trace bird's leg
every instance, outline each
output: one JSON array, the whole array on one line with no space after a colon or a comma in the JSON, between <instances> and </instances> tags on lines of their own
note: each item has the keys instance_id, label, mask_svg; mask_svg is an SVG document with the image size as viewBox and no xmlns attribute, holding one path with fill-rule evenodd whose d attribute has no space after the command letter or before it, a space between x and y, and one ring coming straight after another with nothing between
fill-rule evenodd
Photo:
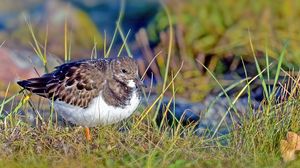
<instances>
[{"instance_id":1,"label":"bird's leg","mask_svg":"<svg viewBox=\"0 0 300 168\"><path fill-rule=\"evenodd\" d=\"M90 141L91 139L90 129L87 127L85 127L85 135L87 140Z\"/></svg>"}]
</instances>

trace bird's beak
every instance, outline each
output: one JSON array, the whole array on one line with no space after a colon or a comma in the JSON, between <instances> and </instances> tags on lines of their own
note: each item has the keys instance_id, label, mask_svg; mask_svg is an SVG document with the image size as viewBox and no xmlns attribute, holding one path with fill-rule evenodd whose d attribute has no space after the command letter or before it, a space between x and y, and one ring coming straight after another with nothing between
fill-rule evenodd
<instances>
[{"instance_id":1,"label":"bird's beak","mask_svg":"<svg viewBox=\"0 0 300 168\"><path fill-rule=\"evenodd\" d=\"M136 80L136 83L138 87L142 87L146 88L147 86L141 81L142 80L138 78L134 79Z\"/></svg>"}]
</instances>

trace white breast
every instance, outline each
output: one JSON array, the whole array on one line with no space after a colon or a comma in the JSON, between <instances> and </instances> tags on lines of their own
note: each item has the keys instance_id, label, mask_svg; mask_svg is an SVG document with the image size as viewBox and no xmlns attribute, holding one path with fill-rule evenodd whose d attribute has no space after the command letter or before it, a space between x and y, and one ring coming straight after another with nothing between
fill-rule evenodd
<instances>
[{"instance_id":1,"label":"white breast","mask_svg":"<svg viewBox=\"0 0 300 168\"><path fill-rule=\"evenodd\" d=\"M75 124L83 126L92 127L99 125L103 125L115 123L127 118L134 112L138 105L140 101L139 97L136 92L137 91L134 91L129 104L123 108L114 107L109 105L103 100L101 92L98 97L94 98L88 108L84 109L80 107L74 106L61 101L56 100L54 103L54 108L58 113L62 115L63 118Z\"/></svg>"}]
</instances>

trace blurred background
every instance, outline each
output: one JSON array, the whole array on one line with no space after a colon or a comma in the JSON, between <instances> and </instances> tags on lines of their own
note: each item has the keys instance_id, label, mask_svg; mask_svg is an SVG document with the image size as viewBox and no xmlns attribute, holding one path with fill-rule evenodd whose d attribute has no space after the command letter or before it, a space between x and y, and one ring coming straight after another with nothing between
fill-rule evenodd
<instances>
[{"instance_id":1,"label":"blurred background","mask_svg":"<svg viewBox=\"0 0 300 168\"><path fill-rule=\"evenodd\" d=\"M83 164L100 165L108 167L142 165L164 167L180 167L200 164L196 167L217 167L213 165L246 165L238 167L282 167L283 163L279 154L292 156L294 152L299 150L293 141L300 131L299 75L300 55L300 0L140 0L0 0L0 161L0 166L9 164L20 167L26 165L41 165L36 167L47 167L59 164L78 167ZM131 55L138 61L140 74L146 86L142 101L133 116L127 120L113 126L92 128L93 140L88 143L82 134L83 130L68 123L53 110L53 102L22 90L15 81L40 76L46 72L52 71L54 67L69 61L93 58L102 58L109 51L108 57L115 57L120 53L124 55ZM164 93L165 85L171 86ZM47 65L44 59L43 55L47 55ZM199 136L196 140L191 134ZM56 127L68 125L67 128ZM122 48L125 40L127 45ZM39 128L33 130L31 126ZM298 158L296 165L300 163Z\"/></svg>"},{"instance_id":2,"label":"blurred background","mask_svg":"<svg viewBox=\"0 0 300 168\"><path fill-rule=\"evenodd\" d=\"M120 0L51 0L19 0L15 1L5 0L1 0L0 15L0 44L2 44L0 50L0 65L1 69L0 76L0 83L5 87L10 82L14 82L18 79L22 79L37 76L37 73L43 73L43 66L42 62L36 54L33 48L35 44L30 27L32 27L33 32L42 50L46 49L47 55L48 65L50 69L62 63L64 59L65 48L64 44L65 34L67 34L68 49L70 46L71 60L90 58L93 49L96 49L98 57L103 57L104 42L105 40L107 50L111 42L113 45L110 56L114 56L118 53L123 42L121 36L117 34L113 42L112 41L117 22L122 4ZM125 35L130 31L127 42L136 58L143 56L136 43L135 36L139 30L146 27L153 20L160 9L160 4L158 1L148 0L140 2L137 0L129 0L124 6L124 12L122 19L121 27ZM65 31L65 23L66 25L67 33Z\"/></svg>"},{"instance_id":3,"label":"blurred background","mask_svg":"<svg viewBox=\"0 0 300 168\"><path fill-rule=\"evenodd\" d=\"M165 72L169 42L172 38L172 47L169 76L171 76L180 66L184 62L183 68L175 82L177 95L192 102L199 102L217 86L211 77L199 62L203 64L216 74L224 84L229 84L231 80L245 78L245 73L241 62L242 58L247 66L248 76L256 75L253 53L250 47L250 36L254 47L254 52L258 59L261 66L265 65L265 55L268 54L275 62L286 43L287 45L287 53L284 60L284 67L297 70L300 60L300 49L299 45L300 35L299 23L300 11L300 2L296 0L279 1L275 3L271 0L258 1L254 3L250 0L218 0L214 1L206 0L162 0L162 3L157 0L126 0L124 10L120 25L125 35L130 32L126 41L133 55L139 61L141 74L143 74L154 56L158 54L146 74L145 81L149 85L152 80L159 89ZM122 2L117 0L1 0L0 11L0 82L1 94L3 95L9 82L13 84L16 80L33 77L44 73L43 65L33 48L34 42L28 24L32 25L36 38L42 48L46 46L48 65L50 69L64 62L64 49L65 22L67 25L71 59L74 60L90 58L93 50L96 49L96 56L101 57L112 41ZM110 56L116 56L122 45L123 41L118 31L112 47ZM170 25L173 30L173 37L170 38ZM166 7L169 11L170 19L166 16ZM124 49L123 54L128 54ZM165 4L165 8L161 5Z\"/></svg>"}]
</instances>

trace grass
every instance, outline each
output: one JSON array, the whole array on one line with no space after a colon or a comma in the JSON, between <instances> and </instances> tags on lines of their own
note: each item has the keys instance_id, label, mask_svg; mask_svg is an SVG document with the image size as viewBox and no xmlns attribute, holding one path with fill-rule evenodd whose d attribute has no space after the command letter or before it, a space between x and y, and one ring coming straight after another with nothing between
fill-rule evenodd
<instances>
[{"instance_id":1,"label":"grass","mask_svg":"<svg viewBox=\"0 0 300 168\"><path fill-rule=\"evenodd\" d=\"M299 78L290 76L293 90L284 102L277 102L274 98L274 90L270 90L266 83L274 79L276 85L282 70L281 65L287 49L283 47L278 63L270 62L266 54L266 66L262 69L256 60L258 73L256 77L243 79L225 89L215 75L204 66L223 91L216 98L216 100L225 94L230 105L224 114L232 115L231 109L235 109L235 104L242 94L248 90L252 81L259 77L264 88L266 99L261 105L261 109L255 115L250 112L244 119L241 115L242 124L233 125L232 132L222 137L214 135L223 122L225 115L219 122L212 137L208 138L195 136L193 132L193 125L185 127L179 124L173 128L167 127L165 122L158 127L155 122L155 117L158 110L154 109L166 92L170 92L173 100L178 97L176 93L178 87L174 82L180 74L186 64L182 63L175 73L169 70L169 63L171 59L172 38L170 38L166 61L167 65L163 68L164 84L156 100L145 107L140 107L135 114L124 122L108 126L99 126L91 130L93 137L91 142L85 141L83 128L70 126L66 127L59 126L56 122L42 117L38 114L35 120L40 123L35 127L23 121L17 113L21 110L27 111L36 106L39 112L43 110L38 103L42 100L19 93L7 98L10 87L9 85L0 107L0 116L4 115L4 107L10 106L10 114L0 120L0 167L111 167L168 167L173 168L184 167L300 167L300 160L288 163L282 163L279 151L279 141L285 138L287 131L300 131L299 97L297 92ZM129 32L125 37L118 20L111 44L106 51L106 34L104 40L104 56L108 58L115 38L119 33L123 41L120 51L125 48L128 55L132 55L126 43ZM29 23L28 24L34 43L33 48L46 67L47 63L46 49L47 41L41 48ZM65 60L69 62L71 46L68 39L67 21L66 20L64 41L65 51ZM240 85L244 86L233 99L225 93L230 90ZM276 64L276 74L272 76L270 68ZM174 111L173 107L169 103L165 111ZM250 37L250 45L255 59L255 52ZM55 115L52 107L45 108ZM220 139L226 139L229 144L224 144ZM170 17L168 24L172 25ZM170 36L173 36L171 28ZM213 103L209 107L213 109Z\"/></svg>"},{"instance_id":2,"label":"grass","mask_svg":"<svg viewBox=\"0 0 300 168\"><path fill-rule=\"evenodd\" d=\"M82 128L76 127L60 127L54 122L46 122L37 127L33 127L21 121L17 113L20 109L27 110L29 96L25 96L18 103L18 99L8 98L4 99L2 103L1 110L5 104L15 101L16 106L12 106L12 114L0 121L0 146L1 150L0 155L0 166L23 167L55 167L53 166L62 167L68 166L81 167L92 167L96 165L100 167L218 167L281 167L284 165L280 158L279 147L279 141L284 138L287 131L299 131L299 125L300 119L298 97L294 94L287 101L280 104L275 104L274 99L262 105L262 110L259 115L254 115L244 120L242 125L240 125L231 133L227 137L230 142L228 145L224 145L219 142L218 137L207 139L195 136L190 128L181 129L180 125L175 128L168 128L160 129L154 124L153 119L155 111L155 103L149 105L148 107L140 108L136 114L128 120L122 123L109 126L97 127L92 129L93 140L90 143L85 140ZM170 88L174 91L173 81L181 70L179 69L177 74L173 75L173 79L166 84L166 89ZM288 166L299 166L300 162L296 161L288 164ZM233 107L239 95L234 99L230 99ZM161 95L156 100L157 103L166 90L164 90ZM171 106L168 110L173 110ZM246 84L243 90L247 88ZM264 68L261 73L265 72ZM119 131L121 127L123 131Z\"/></svg>"},{"instance_id":3,"label":"grass","mask_svg":"<svg viewBox=\"0 0 300 168\"><path fill-rule=\"evenodd\" d=\"M29 166L38 167L43 167L54 166L63 167L72 165L76 167L88 167L96 165L100 167L196 167L279 167L283 164L279 156L278 151L272 144L279 140L278 136L284 132L276 132L276 127L270 130L264 130L271 127L271 123L259 130L257 125L269 119L263 118L259 121L253 121L244 125L242 129L236 132L232 135L233 141L230 145L224 146L212 143L204 139L191 135L191 132L187 131L187 136L182 137L177 134L170 134L171 130L159 131L153 126L149 125L150 119L145 119L144 122L137 127L130 128L131 131L119 132L119 125L92 128L93 140L89 143L85 140L82 128L47 127L46 125L37 128L33 128L27 125L9 125L4 128L2 124L0 140L2 152L1 155L0 165L10 165L13 167L25 167ZM130 124L135 123L138 118L134 117L125 123Z\"/></svg>"}]
</instances>

